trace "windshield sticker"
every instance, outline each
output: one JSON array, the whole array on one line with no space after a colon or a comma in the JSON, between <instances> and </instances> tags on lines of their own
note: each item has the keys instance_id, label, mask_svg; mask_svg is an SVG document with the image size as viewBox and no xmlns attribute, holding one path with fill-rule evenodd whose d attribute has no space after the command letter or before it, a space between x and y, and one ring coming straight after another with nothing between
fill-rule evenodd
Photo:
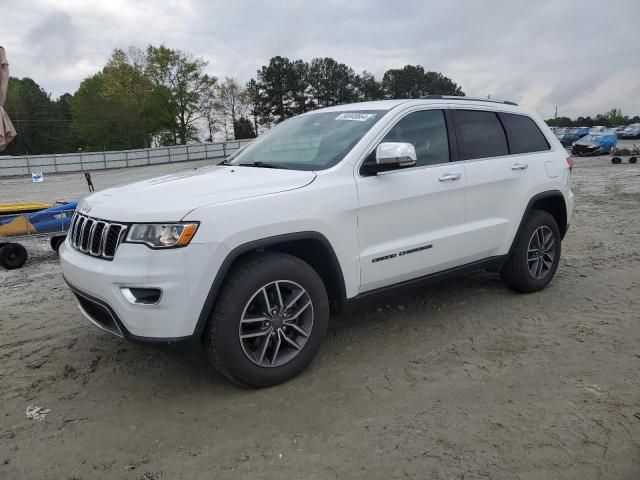
<instances>
[{"instance_id":1,"label":"windshield sticker","mask_svg":"<svg viewBox=\"0 0 640 480\"><path fill-rule=\"evenodd\" d=\"M376 114L354 113L343 113L338 115L335 120L345 120L354 121L365 122L372 118L376 116Z\"/></svg>"}]
</instances>

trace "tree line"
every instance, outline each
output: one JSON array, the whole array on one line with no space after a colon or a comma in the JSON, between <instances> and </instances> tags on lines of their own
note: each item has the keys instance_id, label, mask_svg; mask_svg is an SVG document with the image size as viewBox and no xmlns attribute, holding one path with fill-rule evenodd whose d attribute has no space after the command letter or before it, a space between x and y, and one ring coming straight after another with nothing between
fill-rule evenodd
<instances>
[{"instance_id":1,"label":"tree line","mask_svg":"<svg viewBox=\"0 0 640 480\"><path fill-rule=\"evenodd\" d=\"M588 116L584 117L580 116L574 119L568 117L562 116L557 117L546 120L546 122L549 126L560 127L576 127L583 126L587 127L600 126L612 127L617 126L624 126L635 123L640 123L640 116L630 117L624 114L620 108L614 108L603 114L598 114L594 117Z\"/></svg>"},{"instance_id":2,"label":"tree line","mask_svg":"<svg viewBox=\"0 0 640 480\"><path fill-rule=\"evenodd\" d=\"M12 155L131 149L221 139L253 138L260 132L292 116L323 107L362 101L399 98L418 98L427 94L465 95L460 86L439 72L426 71L421 65L406 65L401 68L387 70L379 81L368 71L358 73L352 68L331 58L314 58L310 62L278 56L271 58L244 86L234 77L217 78L206 72L207 61L183 50L151 45L144 50L132 47L127 50L115 49L101 71L84 79L75 93L65 93L55 100L31 78L10 78L5 107L19 134L4 153Z\"/></svg>"}]
</instances>

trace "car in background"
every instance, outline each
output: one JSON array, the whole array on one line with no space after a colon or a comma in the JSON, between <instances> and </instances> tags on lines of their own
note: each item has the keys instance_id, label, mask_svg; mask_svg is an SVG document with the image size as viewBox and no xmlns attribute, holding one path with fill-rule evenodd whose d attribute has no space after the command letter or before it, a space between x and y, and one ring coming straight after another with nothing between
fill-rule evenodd
<instances>
[{"instance_id":1,"label":"car in background","mask_svg":"<svg viewBox=\"0 0 640 480\"><path fill-rule=\"evenodd\" d=\"M572 131L580 138L581 138L589 134L590 127L577 127Z\"/></svg>"},{"instance_id":2,"label":"car in background","mask_svg":"<svg viewBox=\"0 0 640 480\"><path fill-rule=\"evenodd\" d=\"M611 149L617 145L617 136L612 132L606 131L601 133L590 134L585 136L572 144L571 154L575 156L580 156L601 155L610 153Z\"/></svg>"},{"instance_id":3,"label":"car in background","mask_svg":"<svg viewBox=\"0 0 640 480\"><path fill-rule=\"evenodd\" d=\"M603 126L593 126L589 131L588 133L593 135L603 133L609 131L609 127Z\"/></svg>"},{"instance_id":4,"label":"car in background","mask_svg":"<svg viewBox=\"0 0 640 480\"><path fill-rule=\"evenodd\" d=\"M624 130L619 136L623 139L640 139L640 124L632 124L628 126L624 129Z\"/></svg>"},{"instance_id":5,"label":"car in background","mask_svg":"<svg viewBox=\"0 0 640 480\"><path fill-rule=\"evenodd\" d=\"M556 136L562 145L562 146L566 148L571 147L573 143L579 140L579 137L574 133L567 131L561 133L559 132L555 132Z\"/></svg>"},{"instance_id":6,"label":"car in background","mask_svg":"<svg viewBox=\"0 0 640 480\"><path fill-rule=\"evenodd\" d=\"M614 132L618 138L621 138L622 134L626 128L626 126L616 126L611 129Z\"/></svg>"}]
</instances>

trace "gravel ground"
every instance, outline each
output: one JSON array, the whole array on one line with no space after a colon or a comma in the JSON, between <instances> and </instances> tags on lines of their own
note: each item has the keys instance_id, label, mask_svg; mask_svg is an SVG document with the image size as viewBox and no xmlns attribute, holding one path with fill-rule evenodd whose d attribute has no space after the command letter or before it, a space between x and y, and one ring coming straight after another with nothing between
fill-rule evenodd
<instances>
[{"instance_id":1,"label":"gravel ground","mask_svg":"<svg viewBox=\"0 0 640 480\"><path fill-rule=\"evenodd\" d=\"M398 292L332 319L329 335L312 367L290 383L259 391L238 388L211 371L200 350L138 346L99 331L81 316L61 277L57 259L44 242L29 242L30 259L22 270L0 272L0 473L2 479L211 479L276 478L333 479L361 478L500 479L640 479L640 333L638 291L640 284L640 165L612 165L604 158L577 159L573 178L577 201L574 223L563 244L563 257L556 278L544 292L521 296L506 289L495 273L479 272L431 286ZM76 199L87 191L81 174L50 176L37 186L24 179L0 179L0 201ZM94 173L96 188L195 166L183 164ZM27 419L24 412L30 404L50 409L44 420Z\"/></svg>"}]
</instances>

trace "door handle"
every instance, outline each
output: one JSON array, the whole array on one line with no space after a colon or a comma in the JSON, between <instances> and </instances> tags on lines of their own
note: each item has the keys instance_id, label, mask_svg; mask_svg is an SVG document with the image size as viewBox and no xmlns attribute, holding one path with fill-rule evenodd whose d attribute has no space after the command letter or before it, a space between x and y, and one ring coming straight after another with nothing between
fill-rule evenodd
<instances>
[{"instance_id":1,"label":"door handle","mask_svg":"<svg viewBox=\"0 0 640 480\"><path fill-rule=\"evenodd\" d=\"M528 168L528 164L520 163L514 163L513 165L512 163L511 169L515 171L516 170L525 170Z\"/></svg>"},{"instance_id":2,"label":"door handle","mask_svg":"<svg viewBox=\"0 0 640 480\"><path fill-rule=\"evenodd\" d=\"M462 177L460 173L446 173L439 177L439 181L443 182L444 181L453 181L458 180Z\"/></svg>"}]
</instances>

